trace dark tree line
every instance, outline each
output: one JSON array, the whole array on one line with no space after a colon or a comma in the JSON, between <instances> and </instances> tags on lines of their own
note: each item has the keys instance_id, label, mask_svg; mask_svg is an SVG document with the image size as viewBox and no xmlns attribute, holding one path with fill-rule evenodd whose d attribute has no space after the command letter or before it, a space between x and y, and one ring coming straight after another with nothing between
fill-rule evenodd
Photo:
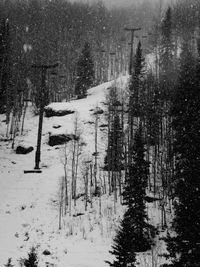
<instances>
[{"instance_id":1,"label":"dark tree line","mask_svg":"<svg viewBox=\"0 0 200 267\"><path fill-rule=\"evenodd\" d=\"M1 32L0 39L0 79L1 77L0 82L0 111L3 112L5 111L5 104L8 103L8 98L9 98L8 94L9 84L9 60L10 48L9 29L9 21L4 19L2 19L0 27L1 27L0 32Z\"/></svg>"},{"instance_id":2,"label":"dark tree line","mask_svg":"<svg viewBox=\"0 0 200 267\"><path fill-rule=\"evenodd\" d=\"M149 250L153 244L153 238L155 235L155 228L149 224L146 206L146 191L148 187L149 171L149 163L146 159L145 151L144 134L143 130L144 126L144 118L141 100L143 84L145 76L144 71L144 60L142 54L141 42L138 43L134 60L134 67L130 76L129 89L129 96L126 105L128 108L128 114L125 115L127 122L127 131L120 135L124 140L123 145L125 145L124 151L126 151L124 154L125 158L123 162L124 166L124 173L120 172L120 179L123 185L122 195L123 197L123 204L126 205L126 210L121 221L119 228L113 241L112 250L109 252L115 256L114 262L107 262L111 266L136 266L136 253ZM113 154L107 153L107 162L112 162ZM114 139L110 139L112 149L117 149L114 145ZM115 129L115 137L117 137L117 132ZM127 135L126 139L123 138ZM115 117L113 121L115 122Z\"/></svg>"},{"instance_id":3,"label":"dark tree line","mask_svg":"<svg viewBox=\"0 0 200 267\"><path fill-rule=\"evenodd\" d=\"M170 229L166 216L166 207L171 208L171 200L175 212L172 225L173 234L166 239L171 263L163 266L199 266L200 255L199 250L199 224L200 216L198 207L200 198L199 187L199 114L200 110L199 99L199 41L198 37L200 28L199 19L200 6L198 1L192 1L192 5L186 1L178 1L175 6L168 8L162 18L157 24L153 33L150 38L154 38L155 64L151 71L142 75L140 65L136 63L140 56L139 50L140 44L138 44L133 72L129 88L130 92L129 103L129 127L128 136L129 164L134 153L134 146L135 142L131 145L135 131L139 124L142 125L144 141L146 150L145 157L150 160L150 175L146 179L146 187L161 199L160 203L162 218L161 227ZM130 230L135 223L133 217L137 219L137 210L130 216L131 210L127 208L116 235L111 252L115 257L113 263L109 262L110 266L135 266L137 248L140 238L127 238L135 234L135 228ZM139 192L138 184L142 179L136 169L132 173L128 163L124 184L124 193L129 200ZM140 179L130 188L137 188L129 195L126 188L133 174ZM139 75L135 74L140 67Z\"/></svg>"},{"instance_id":4,"label":"dark tree line","mask_svg":"<svg viewBox=\"0 0 200 267\"><path fill-rule=\"evenodd\" d=\"M134 139L134 143L132 147L131 155L132 155L131 161L128 166L129 174L126 178L123 193L123 204L127 206L127 208L124 214L115 238L114 237L112 249L110 253L114 255L117 258L112 262L108 262L110 266L136 266L136 252L148 251L153 243L154 229L148 222L148 216L146 210L146 204L145 199L148 180L148 175L149 169L148 162L143 158L145 157L144 146L142 139L142 130L140 126L135 134Z\"/></svg>"},{"instance_id":5,"label":"dark tree line","mask_svg":"<svg viewBox=\"0 0 200 267\"><path fill-rule=\"evenodd\" d=\"M114 76L119 73L127 71L127 57L126 46L128 39L124 32L124 26L128 24L139 23L142 25L143 21L152 16L156 11L155 6L150 3L143 5L134 5L130 8L108 10L101 1L94 4L73 3L63 0L60 1L36 0L27 1L19 0L0 1L1 38L0 43L1 56L0 54L0 70L1 86L0 90L1 100L1 112L7 112L7 124L9 124L7 131L7 136L13 138L19 129L19 123L20 119L25 117L27 104L29 100L33 103L37 113L39 105L39 92L41 85L41 73L36 70L31 68L32 64L51 64L59 61L59 67L57 71L48 71L46 80L45 105L52 101L60 101L63 99L69 99L77 93L79 85L80 59L81 52L86 43L90 43L90 52L92 56L93 66L91 75L93 84L98 84L109 79L109 73L112 72ZM111 59L110 52L115 52L115 56ZM5 22L7 21L8 30L5 30ZM23 125L20 130L23 132Z\"/></svg>"},{"instance_id":6,"label":"dark tree line","mask_svg":"<svg viewBox=\"0 0 200 267\"><path fill-rule=\"evenodd\" d=\"M175 183L174 190L174 194L176 198L176 202L174 206L175 211L175 215L173 220L172 227L175 232L175 237L169 236L167 240L169 253L172 259L172 264L169 266L199 266L200 262L199 243L199 233L200 215L199 211L200 197L200 184L199 176L200 172L199 165L199 146L200 142L199 138L200 122L199 118L200 110L199 102L200 98L199 58L197 59L193 56L187 44L184 44L181 59L181 64L176 92L171 110L172 118L173 116L172 125L175 132L174 152L176 156L176 162L174 178Z\"/></svg>"},{"instance_id":7,"label":"dark tree line","mask_svg":"<svg viewBox=\"0 0 200 267\"><path fill-rule=\"evenodd\" d=\"M125 66L126 43L127 39L124 35L124 25L128 23L137 23L142 22L146 14L141 13L141 6L135 7L128 10L124 9L107 10L101 1L91 5L78 3L72 3L63 0L59 1L46 1L40 0L22 1L10 0L8 1L1 1L0 6L0 18L5 20L8 19L10 24L10 31L11 47L10 56L12 59L12 67L11 76L14 84L21 88L21 90L25 90L26 85L21 77L33 79L36 87L40 86L35 82L35 74L28 67L28 74L26 68L33 63L49 63L53 61L60 61L60 67L58 76L66 76L62 78L57 77L57 82L52 84L53 75L49 74L48 80L53 94L52 98L56 100L57 94L62 94L67 88L68 94L73 93L75 82L77 61L85 42L89 42L94 56L95 72L95 82L98 83L103 80L107 80L107 70L109 62L107 60L111 51L116 51L124 61ZM145 6L146 13L151 17L151 11L154 12L155 8L150 3ZM119 65L116 69L119 71Z\"/></svg>"}]
</instances>

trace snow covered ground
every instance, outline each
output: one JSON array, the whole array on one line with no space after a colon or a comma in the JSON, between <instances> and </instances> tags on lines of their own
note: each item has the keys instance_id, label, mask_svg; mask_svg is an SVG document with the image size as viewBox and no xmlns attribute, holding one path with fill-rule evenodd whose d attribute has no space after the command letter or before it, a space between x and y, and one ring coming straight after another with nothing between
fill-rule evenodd
<instances>
[{"instance_id":1,"label":"snow covered ground","mask_svg":"<svg viewBox=\"0 0 200 267\"><path fill-rule=\"evenodd\" d=\"M19 144L27 144L34 147L34 151L25 155L16 154L9 141L0 141L0 265L3 266L7 261L7 259L11 257L15 266L20 266L20 260L27 256L27 254L32 246L37 248L39 260L39 266L76 267L100 267L109 266L103 261L111 259L109 251L115 231L122 213L122 208L118 202L117 214L114 214L114 210L112 202L112 198L105 195L101 196L101 207L98 199L93 203L93 207L88 207L88 211L84 212L84 204L81 198L77 201L77 209L72 211L72 215L82 211L85 215L75 217L67 215L62 221L62 229L58 231L58 219L59 209L58 205L59 197L59 186L61 178L64 173L62 162L62 145L58 150L58 146L52 147L48 145L49 134L64 133L73 134L75 113L61 117L56 117L44 118L43 129L41 163L42 173L34 173L24 174L24 170L29 170L34 168L34 161L37 135L38 117L33 114L32 107L30 106L26 115L24 135L16 137L15 147ZM66 109L74 110L78 116L83 140L86 144L84 151L84 157L89 157L94 151L94 125L88 122L94 121L94 110L97 106L100 108L105 108L103 104L108 88L112 85L111 81L89 90L87 99L74 100L68 103L52 103L50 106L55 109ZM153 251L148 257L141 255L139 256L140 266L150 266ZM5 138L6 128L4 115L0 115L0 139ZM102 133L98 134L98 148L100 152L105 150L106 145L104 141L106 136ZM118 79L117 86L125 88L127 81L127 77L122 77ZM158 220L158 209L152 206L151 211L153 220ZM42 254L44 250L48 250L52 254L48 255ZM62 127L56 129L52 127L59 124Z\"/></svg>"},{"instance_id":2,"label":"snow covered ground","mask_svg":"<svg viewBox=\"0 0 200 267\"><path fill-rule=\"evenodd\" d=\"M27 144L34 147L34 151L26 155L21 155L17 154L11 148L11 143L8 141L0 141L0 252L0 265L3 266L9 257L13 257L13 262L18 266L16 262L21 258L26 257L31 246L37 247L40 260L40 266L45 266L45 262L53 263L57 266L104 266L104 260L109 258L108 250L110 245L110 236L106 238L102 238L98 235L99 231L95 224L100 224L101 218L95 208L90 212L95 214L91 218L97 217L92 230L88 229L89 211L87 216L78 217L72 221L72 218L68 216L65 222L63 220L63 229L58 232L58 197L60 177L63 175L63 169L61 157L62 151L56 147L51 147L47 144L49 133L73 133L74 114L58 117L44 118L43 128L41 161L42 173L34 174L23 174L24 170L29 170L34 168L35 148L37 137L38 116L33 115L32 108L29 106L25 121L25 135L16 137L15 147L19 144ZM86 99L76 100L66 103L54 103L50 105L56 109L69 108L74 110L78 113L83 139L87 144L85 153L89 153L94 152L94 125L88 124L88 121L94 120L93 111L97 106L101 107L104 100L107 90L111 85L111 81L100 86L90 89ZM4 138L6 132L5 117L1 114L0 121L0 137ZM52 254L48 256L42 256L42 252L47 248ZM54 129L53 125L61 125L60 129ZM101 222L102 228L106 227L106 222ZM99 137L99 144L103 144L100 135ZM124 84L127 78L122 78ZM73 231L74 236L69 232ZM101 145L102 149L106 149Z\"/></svg>"}]
</instances>

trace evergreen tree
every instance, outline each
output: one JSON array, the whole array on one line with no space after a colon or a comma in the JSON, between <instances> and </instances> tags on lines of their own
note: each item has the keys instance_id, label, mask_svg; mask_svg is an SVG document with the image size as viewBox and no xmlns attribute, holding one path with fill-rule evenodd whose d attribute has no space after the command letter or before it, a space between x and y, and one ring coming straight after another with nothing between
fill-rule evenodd
<instances>
[{"instance_id":1,"label":"evergreen tree","mask_svg":"<svg viewBox=\"0 0 200 267\"><path fill-rule=\"evenodd\" d=\"M171 112L173 117L173 126L175 133L174 152L176 156L175 181L175 196L177 200L176 204L174 205L175 215L172 226L176 234L174 237L168 237L167 242L168 246L168 250L172 259L172 264L169 266L178 267L195 267L200 266L200 208L200 140L200 85L200 63L196 63L191 53L185 44L182 55L182 60L181 69L179 77L179 81Z\"/></svg>"},{"instance_id":2,"label":"evergreen tree","mask_svg":"<svg viewBox=\"0 0 200 267\"><path fill-rule=\"evenodd\" d=\"M170 7L169 7L166 12L161 24L161 56L160 63L163 71L166 72L171 67L170 63L172 62L172 52L173 48L172 41L172 12Z\"/></svg>"},{"instance_id":3,"label":"evergreen tree","mask_svg":"<svg viewBox=\"0 0 200 267\"><path fill-rule=\"evenodd\" d=\"M159 123L159 141L157 147L155 146L154 152L155 156L155 163L159 161L161 162L160 166L160 170L155 168L155 173L161 173L160 177L162 182L162 196L165 200L167 196L171 192L172 176L174 169L174 159L172 153L173 131L171 127L171 119L170 112L171 102L173 98L175 84L177 79L176 76L176 72L174 66L174 46L173 42L172 19L172 11L170 7L169 7L166 12L164 17L161 23L161 33L159 55L159 94L158 105L160 118ZM163 150L162 156L158 152L160 148ZM155 185L154 188L155 191Z\"/></svg>"},{"instance_id":4,"label":"evergreen tree","mask_svg":"<svg viewBox=\"0 0 200 267\"><path fill-rule=\"evenodd\" d=\"M152 98L152 102L150 104L149 102L149 107L146 111L147 119L148 139L150 140L148 140L150 144L155 146L159 141L159 129L160 109L158 101L159 97L158 89L157 91L156 89Z\"/></svg>"},{"instance_id":5,"label":"evergreen tree","mask_svg":"<svg viewBox=\"0 0 200 267\"><path fill-rule=\"evenodd\" d=\"M110 170L114 171L118 171L122 170L123 166L122 157L123 157L123 153L122 134L123 136L122 129L119 115L115 113L111 127L111 129L109 135L108 146L107 153L105 159L105 165L104 169L107 170L108 170L108 156L109 158L110 163L111 162Z\"/></svg>"},{"instance_id":6,"label":"evergreen tree","mask_svg":"<svg viewBox=\"0 0 200 267\"><path fill-rule=\"evenodd\" d=\"M136 249L135 246L137 242L137 240L135 236L134 235L135 230L134 228L135 222L135 218L132 216L134 213L133 207L132 207L126 211L124 215L123 219L115 237L113 241L112 251L110 251L111 254L115 256L116 259L112 263L108 261L106 261L110 266L117 267L135 267L136 257L136 252L135 254Z\"/></svg>"},{"instance_id":7,"label":"evergreen tree","mask_svg":"<svg viewBox=\"0 0 200 267\"><path fill-rule=\"evenodd\" d=\"M130 115L138 117L140 114L139 101L139 97L141 85L141 81L144 73L143 71L144 67L144 59L142 53L142 48L140 40L139 42L136 51L136 53L134 61L134 68L131 76L130 87L129 85L130 95L130 109L132 114Z\"/></svg>"},{"instance_id":8,"label":"evergreen tree","mask_svg":"<svg viewBox=\"0 0 200 267\"><path fill-rule=\"evenodd\" d=\"M122 221L116 236L114 239L114 243L112 247L112 251L109 252L117 258L112 263L107 261L110 266L119 267L132 267L136 266L136 252L146 251L146 250L150 249L152 243L151 238L151 233L153 236L153 227L147 223L148 218L146 213L145 200L146 191L147 183L148 167L148 163L144 159L144 146L142 140L142 131L140 126L136 132L134 140L134 145L132 151L132 161L129 167L129 175L126 180L126 183L123 194L124 196L124 202L127 206L127 209L125 213Z\"/></svg>"},{"instance_id":9,"label":"evergreen tree","mask_svg":"<svg viewBox=\"0 0 200 267\"><path fill-rule=\"evenodd\" d=\"M144 73L143 74L144 63L144 59L142 55L142 51L141 42L139 42L137 47L134 64L134 69L133 69L130 81L129 88L129 112L128 116L129 126L129 140L128 149L130 152L130 147L133 142L134 134L133 135L134 127L134 118L137 118L141 116L141 111L139 103L139 97L141 85L141 81ZM130 154L129 156L129 162L130 160Z\"/></svg>"},{"instance_id":10,"label":"evergreen tree","mask_svg":"<svg viewBox=\"0 0 200 267\"><path fill-rule=\"evenodd\" d=\"M24 262L25 267L37 267L38 265L38 261L36 251L34 247L32 247L30 253L28 255L28 260L27 258Z\"/></svg>"},{"instance_id":11,"label":"evergreen tree","mask_svg":"<svg viewBox=\"0 0 200 267\"><path fill-rule=\"evenodd\" d=\"M6 108L6 103L7 105L7 110L8 108L8 100L9 96L8 96L9 76L8 62L9 52L9 29L8 20L2 19L0 27L0 112L5 112Z\"/></svg>"},{"instance_id":12,"label":"evergreen tree","mask_svg":"<svg viewBox=\"0 0 200 267\"><path fill-rule=\"evenodd\" d=\"M149 168L149 164L144 158L144 152L145 154L144 146L142 138L142 131L141 127L136 131L134 139L134 143L131 149L131 160L128 167L128 173L123 194L124 198L124 204L128 206L128 209L132 209L132 215L135 221L134 224L134 233L137 243L135 246L136 251L145 251L149 249L151 244L150 236L149 231L153 230L152 226L148 222L148 217L146 211L145 199L148 180Z\"/></svg>"},{"instance_id":13,"label":"evergreen tree","mask_svg":"<svg viewBox=\"0 0 200 267\"><path fill-rule=\"evenodd\" d=\"M85 43L84 47L81 54L77 64L77 75L75 85L75 94L79 97L77 98L85 97L87 94L87 89L89 89L92 85L94 81L94 66L91 54L90 47L89 43Z\"/></svg>"},{"instance_id":14,"label":"evergreen tree","mask_svg":"<svg viewBox=\"0 0 200 267\"><path fill-rule=\"evenodd\" d=\"M12 267L15 266L11 264L12 260L11 258L8 258L8 261L6 265L3 266L8 267Z\"/></svg>"},{"instance_id":15,"label":"evergreen tree","mask_svg":"<svg viewBox=\"0 0 200 267\"><path fill-rule=\"evenodd\" d=\"M160 78L161 96L165 101L169 99L169 98L172 93L173 86L175 82L175 72L173 66L174 66L173 59L174 48L173 44L172 31L172 12L170 7L169 7L166 12L161 24L161 33L160 54Z\"/></svg>"}]
</instances>

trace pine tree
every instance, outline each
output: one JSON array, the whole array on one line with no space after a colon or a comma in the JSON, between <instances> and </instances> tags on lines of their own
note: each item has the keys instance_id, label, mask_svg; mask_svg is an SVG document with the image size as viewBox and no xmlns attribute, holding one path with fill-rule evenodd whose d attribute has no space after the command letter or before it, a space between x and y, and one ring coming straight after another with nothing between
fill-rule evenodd
<instances>
[{"instance_id":1,"label":"pine tree","mask_svg":"<svg viewBox=\"0 0 200 267\"><path fill-rule=\"evenodd\" d=\"M134 61L134 69L132 73L129 89L130 91L130 109L132 114L130 115L138 117L140 115L139 102L139 96L141 85L141 81L144 73L143 68L144 70L144 59L142 53L142 48L140 40L139 42L136 51L136 53Z\"/></svg>"},{"instance_id":2,"label":"pine tree","mask_svg":"<svg viewBox=\"0 0 200 267\"><path fill-rule=\"evenodd\" d=\"M28 260L27 258L24 262L25 267L36 267L38 266L38 262L37 255L36 251L34 247L32 247L30 253L28 255Z\"/></svg>"},{"instance_id":3,"label":"pine tree","mask_svg":"<svg viewBox=\"0 0 200 267\"><path fill-rule=\"evenodd\" d=\"M149 249L151 244L150 236L149 231L153 230L152 226L148 222L148 217L146 211L145 200L147 184L148 182L149 164L144 158L144 152L145 154L144 146L142 138L142 130L141 125L137 131L136 131L134 139L134 143L131 149L131 160L128 167L128 173L123 194L124 198L124 204L128 206L128 208L133 210L132 216L135 216L134 234L136 237L137 242L135 251L145 251Z\"/></svg>"},{"instance_id":4,"label":"pine tree","mask_svg":"<svg viewBox=\"0 0 200 267\"><path fill-rule=\"evenodd\" d=\"M118 114L115 114L113 120L111 127L111 129L109 135L108 146L107 153L105 159L105 165L104 169L107 170L108 170L108 156L111 163L110 170L113 171L118 171L122 170L123 166L122 158L123 156L122 134L123 134L122 131L121 125L120 118Z\"/></svg>"},{"instance_id":5,"label":"pine tree","mask_svg":"<svg viewBox=\"0 0 200 267\"><path fill-rule=\"evenodd\" d=\"M176 156L175 181L175 196L177 200L174 206L175 211L175 215L172 226L176 234L174 237L168 237L167 242L169 254L172 259L172 264L169 266L178 267L195 267L200 266L200 208L200 152L200 103L200 62L196 63L191 53L185 44L182 55L182 60L181 69L179 77L179 81L171 110L173 118L173 126L175 133L174 152Z\"/></svg>"},{"instance_id":6,"label":"pine tree","mask_svg":"<svg viewBox=\"0 0 200 267\"><path fill-rule=\"evenodd\" d=\"M8 110L9 100L8 92L9 82L9 73L10 73L8 68L9 46L9 29L8 20L2 19L0 27L0 112L4 112L7 108Z\"/></svg>"},{"instance_id":7,"label":"pine tree","mask_svg":"<svg viewBox=\"0 0 200 267\"><path fill-rule=\"evenodd\" d=\"M75 85L75 93L78 97L79 98L85 97L87 95L87 91L92 85L94 81L94 66L91 54L91 49L89 43L86 42L83 49L79 59L77 63L77 75Z\"/></svg>"},{"instance_id":8,"label":"pine tree","mask_svg":"<svg viewBox=\"0 0 200 267\"><path fill-rule=\"evenodd\" d=\"M129 166L129 175L127 178L126 183L123 194L124 196L124 202L127 206L127 209L122 220L118 231L116 236L113 241L112 251L109 252L117 258L112 263L107 261L110 266L119 267L136 267L136 252L146 251L146 250L150 249L152 243L151 238L151 234L153 235L154 228L147 222L148 218L146 213L145 200L146 191L147 183L148 167L148 163L144 159L144 146L142 140L142 132L141 127L136 131L134 141L134 145L132 151L132 159L131 166Z\"/></svg>"},{"instance_id":9,"label":"pine tree","mask_svg":"<svg viewBox=\"0 0 200 267\"><path fill-rule=\"evenodd\" d=\"M168 70L171 66L170 65L170 60L172 63L172 52L173 48L172 43L172 12L171 7L169 7L166 12L161 24L161 63L160 61L162 69L163 67L163 71L164 71Z\"/></svg>"},{"instance_id":10,"label":"pine tree","mask_svg":"<svg viewBox=\"0 0 200 267\"><path fill-rule=\"evenodd\" d=\"M172 34L172 12L170 7L169 7L166 12L161 24L161 33L160 54L160 84L162 95L163 100L169 100L170 97L172 93L173 86L175 82L175 72L173 66L174 66L173 61L173 56L174 50Z\"/></svg>"},{"instance_id":11,"label":"pine tree","mask_svg":"<svg viewBox=\"0 0 200 267\"><path fill-rule=\"evenodd\" d=\"M135 220L133 216L132 216L134 212L132 207L125 212L123 219L117 232L116 236L113 241L112 251L110 251L111 254L115 256L116 259L112 263L108 261L106 261L110 266L117 267L135 267L136 258L135 247L137 240L134 235L134 230Z\"/></svg>"},{"instance_id":12,"label":"pine tree","mask_svg":"<svg viewBox=\"0 0 200 267\"><path fill-rule=\"evenodd\" d=\"M139 42L137 47L134 64L134 69L131 76L129 87L129 112L128 116L129 126L129 140L128 149L130 152L130 147L133 142L134 134L133 135L134 127L134 118L137 118L141 116L141 111L139 103L139 97L141 86L141 82L144 72L143 74L144 63L144 59L142 55L142 51L141 42ZM128 160L130 161L130 154ZM139 121L138 119L137 122Z\"/></svg>"},{"instance_id":13,"label":"pine tree","mask_svg":"<svg viewBox=\"0 0 200 267\"><path fill-rule=\"evenodd\" d=\"M4 62L5 51L4 38L5 32L4 23L2 22L0 33L0 112L3 112L5 107L3 106L5 105L6 91L4 87L2 86L3 84L2 82L3 78Z\"/></svg>"},{"instance_id":14,"label":"pine tree","mask_svg":"<svg viewBox=\"0 0 200 267\"><path fill-rule=\"evenodd\" d=\"M12 260L11 258L8 258L8 261L6 265L3 266L8 267L12 267L15 266L11 264Z\"/></svg>"},{"instance_id":15,"label":"pine tree","mask_svg":"<svg viewBox=\"0 0 200 267\"><path fill-rule=\"evenodd\" d=\"M169 7L166 12L164 17L161 23L161 33L159 55L159 98L158 104L160 120L159 121L159 139L158 145L154 147L154 154L155 162L154 166L156 166L156 162L160 162L159 167L155 168L155 173L154 177L156 177L156 173L160 173L162 184L162 198L165 199L171 194L172 175L174 170L174 159L172 155L173 129L172 131L171 124L172 118L170 112L171 102L173 98L175 84L177 79L174 64L174 45L173 41L172 20L172 11L170 7ZM156 181L154 178L154 192L155 190ZM157 152L162 149L162 154ZM164 225L166 225L166 219Z\"/></svg>"},{"instance_id":16,"label":"pine tree","mask_svg":"<svg viewBox=\"0 0 200 267\"><path fill-rule=\"evenodd\" d=\"M155 89L152 99L152 101L147 108L146 113L147 120L148 138L150 140L148 140L150 144L155 146L159 141L159 114L160 110L158 101L159 97L159 93L157 89Z\"/></svg>"}]
</instances>

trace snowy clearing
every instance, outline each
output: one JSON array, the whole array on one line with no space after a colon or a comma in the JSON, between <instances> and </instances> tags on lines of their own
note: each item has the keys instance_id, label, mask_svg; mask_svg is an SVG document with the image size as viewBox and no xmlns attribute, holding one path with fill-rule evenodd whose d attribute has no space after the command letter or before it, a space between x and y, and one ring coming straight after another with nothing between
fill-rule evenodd
<instances>
[{"instance_id":1,"label":"snowy clearing","mask_svg":"<svg viewBox=\"0 0 200 267\"><path fill-rule=\"evenodd\" d=\"M48 140L49 134L63 134L61 133L73 134L75 116L78 116L83 141L86 145L84 148L84 157L89 157L94 151L94 125L88 122L94 121L94 109L97 107L104 109L105 96L112 82L108 82L89 90L87 98L78 100L74 100L69 103L54 103L50 104L51 108L58 110L68 109L76 111L76 113L60 117L44 118L42 140L42 146L41 163L42 173L34 173L24 174L24 170L32 170L34 166L34 160L36 147L38 116L33 115L32 108L30 105L25 121L25 135L16 137L15 147L20 144L30 145L34 147L33 151L26 155L19 155L12 149L10 141L0 141L0 162L0 243L2 244L0 248L0 262L1 266L6 263L8 258L12 257L15 266L20 266L19 259L26 257L29 250L32 246L37 248L39 260L39 266L75 267L102 267L108 265L103 261L112 259L109 251L116 228L123 213L123 207L117 202L117 214L114 214L114 210L112 198L105 195L95 201L84 212L84 200L81 196L77 201L77 207L71 211L73 217L68 213L62 221L62 229L58 231L58 217L59 187L61 178L64 172L62 161L63 153L63 146L52 147L48 145ZM152 254L148 252L144 255L139 255L140 266L147 266L151 262ZM100 152L104 152L106 144L104 144L105 137L102 131L98 137L98 148ZM157 207L149 207L152 219L156 225L159 219ZM1 138L5 140L6 127L3 114L0 118L1 123L0 132ZM120 88L125 88L127 83L127 77L122 77L117 80L116 85ZM50 255L43 255L44 250L49 250ZM101 123L105 122L102 114L100 118ZM80 216L75 216L80 213L84 214Z\"/></svg>"}]
</instances>

